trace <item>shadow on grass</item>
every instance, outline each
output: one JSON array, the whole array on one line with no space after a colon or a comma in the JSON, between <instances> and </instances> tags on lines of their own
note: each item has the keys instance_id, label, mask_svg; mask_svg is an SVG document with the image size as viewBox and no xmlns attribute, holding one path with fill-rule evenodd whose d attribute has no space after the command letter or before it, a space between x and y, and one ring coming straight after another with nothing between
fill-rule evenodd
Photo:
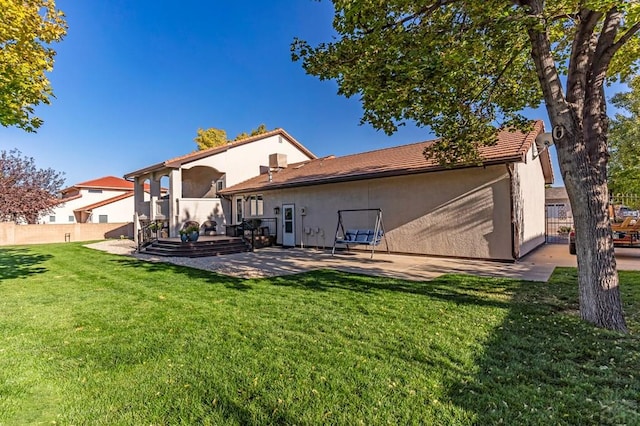
<instances>
[{"instance_id":1,"label":"shadow on grass","mask_svg":"<svg viewBox=\"0 0 640 426\"><path fill-rule=\"evenodd\" d=\"M251 287L246 280L216 273L211 271L203 270L186 266L176 265L171 263L146 261L133 258L121 258L111 260L111 262L120 266L129 268L133 268L147 272L152 273L164 272L169 271L186 275L189 279L197 279L202 280L211 284L222 285L233 289L245 291L250 290Z\"/></svg>"},{"instance_id":2,"label":"shadow on grass","mask_svg":"<svg viewBox=\"0 0 640 426\"><path fill-rule=\"evenodd\" d=\"M483 351L476 360L477 372L462 382L450 384L449 397L457 405L477 415L475 424L640 424L640 384L635 373L640 369L640 358L637 337L598 329L580 320L577 303L577 277L573 268L558 268L548 284L533 285L524 282L517 286L508 316L486 343Z\"/></svg>"},{"instance_id":3,"label":"shadow on grass","mask_svg":"<svg viewBox=\"0 0 640 426\"><path fill-rule=\"evenodd\" d=\"M24 248L4 248L0 250L0 280L6 279L25 278L31 275L47 272L46 268L40 264L51 258L51 255L39 254L34 254L31 250Z\"/></svg>"},{"instance_id":4,"label":"shadow on grass","mask_svg":"<svg viewBox=\"0 0 640 426\"><path fill-rule=\"evenodd\" d=\"M487 293L505 295L505 287L510 287L514 281L497 279L488 280L485 278L461 275L445 275L430 281L410 281L399 279L369 276L331 270L319 270L301 274L268 279L272 285L292 287L315 291L323 291L342 290L369 293L383 291L398 292L430 297L454 302L458 304L472 304L482 306L490 306L503 308L508 306L508 301L487 297Z\"/></svg>"}]
</instances>

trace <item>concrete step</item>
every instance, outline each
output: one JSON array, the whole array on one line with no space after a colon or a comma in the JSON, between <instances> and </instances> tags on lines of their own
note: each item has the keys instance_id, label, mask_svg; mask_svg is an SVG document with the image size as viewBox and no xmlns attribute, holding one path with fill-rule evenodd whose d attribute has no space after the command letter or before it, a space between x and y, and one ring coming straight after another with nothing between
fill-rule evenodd
<instances>
[{"instance_id":1,"label":"concrete step","mask_svg":"<svg viewBox=\"0 0 640 426\"><path fill-rule=\"evenodd\" d=\"M215 256L245 252L250 251L250 247L245 241L240 238L230 238L226 239L209 240L183 243L181 241L163 240L156 241L142 250L142 253L159 256L170 257L198 257Z\"/></svg>"}]
</instances>

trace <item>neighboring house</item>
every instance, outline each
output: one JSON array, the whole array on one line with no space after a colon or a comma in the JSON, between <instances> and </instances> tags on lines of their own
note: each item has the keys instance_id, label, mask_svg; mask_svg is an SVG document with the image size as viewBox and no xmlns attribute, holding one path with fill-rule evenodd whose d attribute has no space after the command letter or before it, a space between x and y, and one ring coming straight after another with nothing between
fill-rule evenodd
<instances>
[{"instance_id":1,"label":"neighboring house","mask_svg":"<svg viewBox=\"0 0 640 426\"><path fill-rule=\"evenodd\" d=\"M186 221L195 221L201 224L207 221L215 223L217 233L224 233L226 225L240 223L245 214L244 210L245 200L219 197L220 191L227 187L269 171L269 158L299 162L315 159L315 155L308 150L282 129L277 129L269 132L230 143L223 146L207 149L169 160L126 174L125 178L133 181L135 195L135 213L139 220L134 222L136 226L135 235L138 235L138 222L143 225L151 221L162 221L168 224L169 236L176 237L180 228ZM162 198L160 192L160 181L168 176L169 196ZM150 200L144 198L144 185L150 185ZM255 199L252 205L256 208L262 208L262 200Z\"/></svg>"},{"instance_id":2,"label":"neighboring house","mask_svg":"<svg viewBox=\"0 0 640 426\"><path fill-rule=\"evenodd\" d=\"M61 224L72 223L124 223L133 221L134 187L132 182L113 176L108 176L76 184L61 191L59 203L50 214L41 217L40 222Z\"/></svg>"},{"instance_id":3,"label":"neighboring house","mask_svg":"<svg viewBox=\"0 0 640 426\"><path fill-rule=\"evenodd\" d=\"M542 121L537 121L531 133L500 131L496 145L480 148L484 163L480 166L460 166L447 169L432 160L425 159L422 150L432 142L424 142L341 157L328 157L273 165L268 172L218 191L222 196L235 201L231 208L223 210L228 214L253 218L278 217L279 227L277 243L287 246L302 245L333 246L337 224L337 210L345 209L382 208L387 241L391 252L504 260L518 259L545 241L545 185L554 182L548 150L537 153L535 137L544 131ZM345 229L373 229L375 218L370 214L361 216L345 214ZM260 200L260 209L254 209L255 200Z\"/></svg>"},{"instance_id":4,"label":"neighboring house","mask_svg":"<svg viewBox=\"0 0 640 426\"><path fill-rule=\"evenodd\" d=\"M545 201L547 218L549 219L572 220L573 217L570 202L565 187L548 187L545 191Z\"/></svg>"}]
</instances>

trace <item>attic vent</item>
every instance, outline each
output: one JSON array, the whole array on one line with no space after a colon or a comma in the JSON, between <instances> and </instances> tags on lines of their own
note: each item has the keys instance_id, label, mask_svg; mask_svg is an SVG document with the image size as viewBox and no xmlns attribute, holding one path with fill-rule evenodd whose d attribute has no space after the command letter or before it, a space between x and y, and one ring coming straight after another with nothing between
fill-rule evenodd
<instances>
[{"instance_id":1,"label":"attic vent","mask_svg":"<svg viewBox=\"0 0 640 426\"><path fill-rule=\"evenodd\" d=\"M287 158L286 154L282 154L276 153L274 154L270 154L269 157L269 167L272 169L277 169L286 168L287 166Z\"/></svg>"}]
</instances>

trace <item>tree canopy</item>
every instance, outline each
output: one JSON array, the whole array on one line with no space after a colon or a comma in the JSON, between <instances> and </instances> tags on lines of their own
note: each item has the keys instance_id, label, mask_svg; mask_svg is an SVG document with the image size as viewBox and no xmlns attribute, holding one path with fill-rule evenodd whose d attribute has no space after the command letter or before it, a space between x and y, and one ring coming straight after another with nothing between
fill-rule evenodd
<instances>
[{"instance_id":1,"label":"tree canopy","mask_svg":"<svg viewBox=\"0 0 640 426\"><path fill-rule=\"evenodd\" d=\"M489 0L480 2L472 0L389 1L334 0L335 12L333 24L339 35L338 41L312 47L305 41L296 39L292 45L293 60L301 60L305 71L322 79L336 79L339 93L347 97L358 96L365 111L360 122L366 122L390 134L409 120L420 126L429 126L442 139L433 152L442 162L478 161L477 147L495 142L496 127L515 125L525 129L528 122L522 114L522 109L538 107L544 98L535 57L543 55L532 51L531 30L545 37L546 79L559 81L559 74L584 74L572 58L575 37L579 31L616 31L609 43L599 43L597 47L602 67L611 64L609 79L624 79L636 71L640 45L637 35L640 4L634 1L607 0L580 2L570 0L540 1ZM580 41L593 44L589 49L596 49L597 33L593 40Z\"/></svg>"},{"instance_id":2,"label":"tree canopy","mask_svg":"<svg viewBox=\"0 0 640 426\"><path fill-rule=\"evenodd\" d=\"M197 145L199 150L202 150L225 145L225 144L252 136L254 136L265 133L268 131L265 124L260 124L257 128L253 129L249 134L245 132L240 133L232 140L227 139L227 134L225 130L216 128L209 128L205 130L200 128L197 131L197 135L194 139Z\"/></svg>"},{"instance_id":3,"label":"tree canopy","mask_svg":"<svg viewBox=\"0 0 640 426\"><path fill-rule=\"evenodd\" d=\"M33 158L22 156L21 152L17 150L0 151L0 221L6 221L36 223L40 216L50 213L60 200L56 197L64 183L63 173L57 172L50 168L44 169L38 169Z\"/></svg>"},{"instance_id":4,"label":"tree canopy","mask_svg":"<svg viewBox=\"0 0 640 426\"><path fill-rule=\"evenodd\" d=\"M291 46L293 60L301 60L305 71L322 79L336 79L339 94L349 97L358 95L363 107L362 121L391 134L407 121L431 128L441 139L424 152L444 164L459 163L482 163L478 148L496 142L497 127L505 126L527 130L531 125L521 111L544 104L552 127L560 169L574 213L579 277L580 310L582 318L599 326L626 331L620 298L608 210L607 161L608 155L605 86L607 81L627 80L638 71L640 52L640 2L635 0L488 0L333 0L335 10L333 26L337 34L334 41L313 46L297 38Z\"/></svg>"},{"instance_id":5,"label":"tree canopy","mask_svg":"<svg viewBox=\"0 0 640 426\"><path fill-rule=\"evenodd\" d=\"M611 122L609 138L610 147L609 172L609 189L612 194L627 193L640 194L640 77L635 77L630 84L631 91L617 94L611 98L612 104L623 111L615 114Z\"/></svg>"},{"instance_id":6,"label":"tree canopy","mask_svg":"<svg viewBox=\"0 0 640 426\"><path fill-rule=\"evenodd\" d=\"M49 104L53 93L46 73L53 70L55 52L49 45L61 41L66 33L67 27L63 12L57 9L54 0L1 0L0 5L0 124L6 127L15 126L30 132L41 126L42 120L34 115L34 107L40 104Z\"/></svg>"}]
</instances>

